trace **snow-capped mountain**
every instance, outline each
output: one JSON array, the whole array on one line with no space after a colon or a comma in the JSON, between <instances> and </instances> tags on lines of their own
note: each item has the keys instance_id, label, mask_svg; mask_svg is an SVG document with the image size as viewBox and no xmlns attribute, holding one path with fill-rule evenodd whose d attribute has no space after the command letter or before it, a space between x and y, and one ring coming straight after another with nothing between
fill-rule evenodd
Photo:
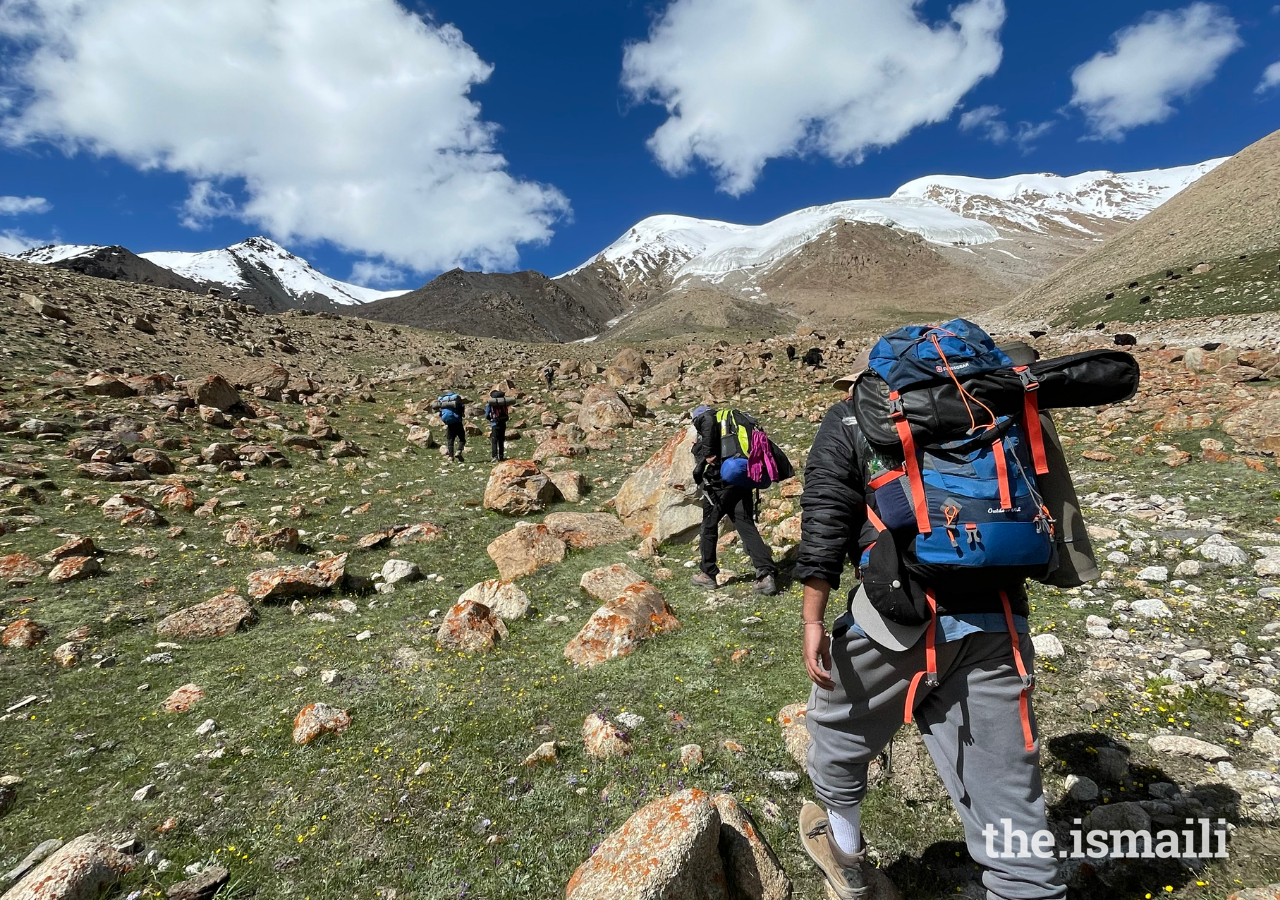
<instances>
[{"instance_id":1,"label":"snow-capped mountain","mask_svg":"<svg viewBox=\"0 0 1280 900\"><path fill-rule=\"evenodd\" d=\"M1020 233L1022 237L1052 234L1078 238L1109 234L1143 216L1224 161L1214 160L1196 165L1132 173L1090 172L1068 177L1049 174L1019 175L995 180L957 176L926 176L903 185L889 198L847 201L799 210L762 225L744 225L672 215L647 217L592 259L565 275L596 266L611 266L626 285L662 289L689 279L717 285L733 274L735 282L749 281L780 264L842 222L874 224L917 235L938 248L981 248Z\"/></svg>"},{"instance_id":2,"label":"snow-capped mountain","mask_svg":"<svg viewBox=\"0 0 1280 900\"><path fill-rule=\"evenodd\" d=\"M1044 233L1058 226L1092 234L1097 232L1097 220L1135 222L1227 160L1223 157L1195 165L1129 173L1094 171L1066 177L1045 173L986 179L961 176L928 176L908 182L893 193L893 198L916 198L934 202L965 217L981 219L1001 227Z\"/></svg>"},{"instance_id":3,"label":"snow-capped mountain","mask_svg":"<svg viewBox=\"0 0 1280 900\"><path fill-rule=\"evenodd\" d=\"M280 285L288 294L297 299L317 295L339 305L349 306L400 295L406 291L379 291L336 280L316 270L307 260L293 254L278 244L264 237L252 237L245 241L224 249L193 253L164 251L141 253L142 258L198 282L222 286L225 294L229 288L233 294L259 286L264 276Z\"/></svg>"},{"instance_id":4,"label":"snow-capped mountain","mask_svg":"<svg viewBox=\"0 0 1280 900\"><path fill-rule=\"evenodd\" d=\"M856 200L802 209L762 225L750 226L671 215L654 216L641 221L596 257L565 275L572 274L600 262L611 263L625 282L664 276L674 282L691 276L715 283L734 273L747 274L770 267L842 222L864 222L916 234L933 243L960 247L999 240L997 229L984 222L962 216L931 201L910 197L873 200Z\"/></svg>"},{"instance_id":5,"label":"snow-capped mountain","mask_svg":"<svg viewBox=\"0 0 1280 900\"><path fill-rule=\"evenodd\" d=\"M49 245L26 250L16 254L13 258L36 264L49 265L82 256L100 249L104 245L83 245L65 244L63 245Z\"/></svg>"},{"instance_id":6,"label":"snow-capped mountain","mask_svg":"<svg viewBox=\"0 0 1280 900\"><path fill-rule=\"evenodd\" d=\"M124 248L95 245L52 245L24 251L15 257L24 261L74 270L97 277L138 282L205 293L216 288L224 298L238 300L271 313L293 308L320 310L356 306L407 293L403 291L380 291L332 279L317 270L308 262L265 237L254 237L228 248L201 252L151 252L135 255Z\"/></svg>"}]
</instances>

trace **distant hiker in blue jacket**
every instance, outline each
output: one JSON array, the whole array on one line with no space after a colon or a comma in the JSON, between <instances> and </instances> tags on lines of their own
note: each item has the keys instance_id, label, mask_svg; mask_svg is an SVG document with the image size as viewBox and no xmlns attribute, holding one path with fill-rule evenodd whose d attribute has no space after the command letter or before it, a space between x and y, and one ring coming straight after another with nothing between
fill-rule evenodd
<instances>
[{"instance_id":1,"label":"distant hiker in blue jacket","mask_svg":"<svg viewBox=\"0 0 1280 900\"><path fill-rule=\"evenodd\" d=\"M446 437L447 455L449 459L462 462L466 441L464 416L467 402L458 393L450 392L440 396L434 406L439 412L446 429ZM457 448L455 455L455 443Z\"/></svg>"}]
</instances>

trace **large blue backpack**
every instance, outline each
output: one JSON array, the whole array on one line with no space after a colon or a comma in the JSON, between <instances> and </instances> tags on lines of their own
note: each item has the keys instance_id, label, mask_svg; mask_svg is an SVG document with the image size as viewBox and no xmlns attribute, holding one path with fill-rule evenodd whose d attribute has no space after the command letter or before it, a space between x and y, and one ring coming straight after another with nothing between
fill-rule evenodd
<instances>
[{"instance_id":1,"label":"large blue backpack","mask_svg":"<svg viewBox=\"0 0 1280 900\"><path fill-rule=\"evenodd\" d=\"M900 444L900 459L874 455L867 485L874 493L880 528L894 532L906 569L925 584L1001 590L1028 578L1045 578L1055 566L1054 523L1037 489L1036 475L1048 472L1032 380L1025 380L1027 402L1021 415L998 415L964 387L968 378L1002 370L1022 372L979 327L960 318L939 326L908 326L883 337L871 350L869 367L889 388L889 416ZM926 422L910 421L904 411L903 394L948 382L956 387L969 414L970 427L963 432L939 433Z\"/></svg>"},{"instance_id":2,"label":"large blue backpack","mask_svg":"<svg viewBox=\"0 0 1280 900\"><path fill-rule=\"evenodd\" d=\"M448 425L457 425L462 423L462 417L459 411L455 407L461 399L460 395L454 392L450 392L440 396L438 400L441 406L441 410L440 414L442 421Z\"/></svg>"}]
</instances>

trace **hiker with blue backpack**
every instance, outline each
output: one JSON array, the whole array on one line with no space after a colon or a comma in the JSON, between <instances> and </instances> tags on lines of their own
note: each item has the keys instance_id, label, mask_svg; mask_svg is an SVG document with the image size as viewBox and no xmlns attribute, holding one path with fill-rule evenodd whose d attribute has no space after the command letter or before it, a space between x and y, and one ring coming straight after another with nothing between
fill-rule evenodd
<instances>
[{"instance_id":1,"label":"hiker with blue backpack","mask_svg":"<svg viewBox=\"0 0 1280 900\"><path fill-rule=\"evenodd\" d=\"M438 412L446 430L446 439L447 457L451 460L462 461L466 443L464 416L467 401L455 392L443 393L431 407ZM455 455L455 443L457 448Z\"/></svg>"},{"instance_id":2,"label":"hiker with blue backpack","mask_svg":"<svg viewBox=\"0 0 1280 900\"><path fill-rule=\"evenodd\" d=\"M1121 402L1135 393L1139 374L1131 356L1118 351L1094 351L1042 362L1012 359L974 324L958 319L938 327L908 326L882 338L836 386L847 394L823 418L805 467L801 545L794 577L803 583L803 659L813 686L805 720L811 739L807 768L821 806L807 801L799 814L802 845L825 877L829 898L856 900L885 895L887 879L867 863L859 816L870 767L904 723L915 721L962 821L970 856L983 867L988 900L1045 900L1067 896L1052 854L987 854L987 828L1035 836L1047 829L1036 726L1031 700L1034 683L1026 578L1069 587L1098 575L1047 408ZM826 629L829 594L839 586L847 558L854 560L857 580L845 611Z\"/></svg>"},{"instance_id":3,"label":"hiker with blue backpack","mask_svg":"<svg viewBox=\"0 0 1280 900\"><path fill-rule=\"evenodd\" d=\"M692 578L693 585L706 589L716 589L719 570L717 562L719 522L728 516L755 568L754 592L765 595L777 594L777 569L770 550L761 537L755 521L758 491L777 481L793 476L794 472L782 451L771 443L753 418L737 410L719 410L703 405L692 411L691 418L698 437L691 450L695 459L694 480L703 490L703 514L700 537L701 564L699 573Z\"/></svg>"}]
</instances>

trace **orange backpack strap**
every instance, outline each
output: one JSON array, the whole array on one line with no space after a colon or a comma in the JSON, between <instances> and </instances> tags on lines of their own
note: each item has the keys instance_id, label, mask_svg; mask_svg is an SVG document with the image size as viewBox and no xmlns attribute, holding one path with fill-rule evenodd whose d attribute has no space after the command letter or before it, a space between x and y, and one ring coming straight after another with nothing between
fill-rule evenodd
<instances>
[{"instance_id":1,"label":"orange backpack strap","mask_svg":"<svg viewBox=\"0 0 1280 900\"><path fill-rule=\"evenodd\" d=\"M894 424L904 451L905 467L911 489L912 501L918 529L921 534L929 534L931 531L921 470L913 436L898 392L893 390L889 395L890 405L890 416Z\"/></svg>"},{"instance_id":2,"label":"orange backpack strap","mask_svg":"<svg viewBox=\"0 0 1280 900\"><path fill-rule=\"evenodd\" d=\"M868 506L866 509L866 513L869 520L878 532L887 530L886 526L874 510L873 510Z\"/></svg>"},{"instance_id":3,"label":"orange backpack strap","mask_svg":"<svg viewBox=\"0 0 1280 900\"><path fill-rule=\"evenodd\" d=\"M1000 498L1000 510L1006 510L1012 509L1013 503L1009 479L1008 464L1003 438L996 441L991 445L996 469Z\"/></svg>"},{"instance_id":4,"label":"orange backpack strap","mask_svg":"<svg viewBox=\"0 0 1280 900\"><path fill-rule=\"evenodd\" d=\"M936 639L937 611L937 602L933 590L926 589L926 597L930 610L930 619L925 633L926 641L925 645L926 669L915 674L909 686L905 704L904 723L910 724L913 719L917 690L922 680L928 688L938 687L939 681L937 669Z\"/></svg>"},{"instance_id":5,"label":"orange backpack strap","mask_svg":"<svg viewBox=\"0 0 1280 900\"><path fill-rule=\"evenodd\" d=\"M1013 369L1020 376L1024 389L1024 425L1034 464L1034 470L1037 475L1047 474L1049 470L1039 415L1038 394L1039 382L1032 376L1028 367L1018 366Z\"/></svg>"},{"instance_id":6,"label":"orange backpack strap","mask_svg":"<svg viewBox=\"0 0 1280 900\"><path fill-rule=\"evenodd\" d=\"M1035 685L1034 676L1027 671L1020 652L1020 642L1007 592L1001 590L1000 595L1007 627L1009 631L1015 665L1023 684L1019 697L1020 712L1025 748L1028 752L1034 752L1036 748L1030 718L1030 694Z\"/></svg>"}]
</instances>

